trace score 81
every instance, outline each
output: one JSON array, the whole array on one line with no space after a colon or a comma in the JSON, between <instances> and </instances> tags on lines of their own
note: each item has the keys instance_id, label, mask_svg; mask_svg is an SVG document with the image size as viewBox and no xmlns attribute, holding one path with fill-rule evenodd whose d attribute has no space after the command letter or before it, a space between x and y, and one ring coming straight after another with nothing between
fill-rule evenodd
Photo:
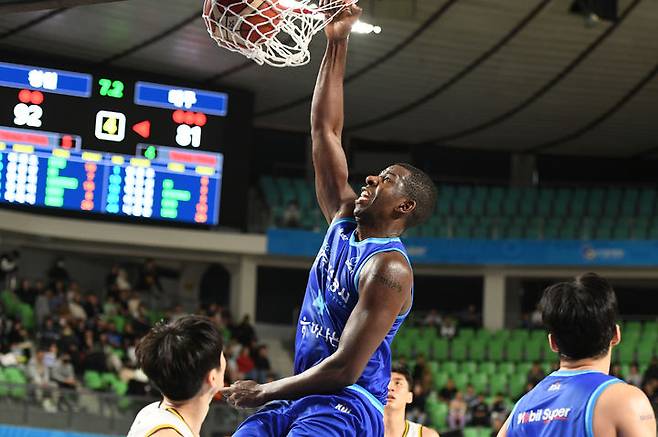
<instances>
[{"instance_id":1,"label":"score 81","mask_svg":"<svg viewBox=\"0 0 658 437\"><path fill-rule=\"evenodd\" d=\"M195 148L200 147L201 141L201 126L194 126L194 127L184 124L178 126L177 130L176 141L177 144L183 147L191 146Z\"/></svg>"}]
</instances>

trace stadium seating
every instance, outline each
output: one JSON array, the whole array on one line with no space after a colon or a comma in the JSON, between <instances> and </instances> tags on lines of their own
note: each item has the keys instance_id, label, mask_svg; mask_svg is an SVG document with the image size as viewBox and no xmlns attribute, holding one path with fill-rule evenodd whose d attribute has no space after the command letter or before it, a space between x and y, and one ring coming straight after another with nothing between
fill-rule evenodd
<instances>
[{"instance_id":1,"label":"stadium seating","mask_svg":"<svg viewBox=\"0 0 658 437\"><path fill-rule=\"evenodd\" d=\"M654 217L657 190L652 188L525 188L490 186L452 185L439 185L440 200L435 214L428 223L408 231L406 237L462 238L483 239L564 239L568 240L597 239L629 240L658 239L658 219ZM313 184L303 179L285 178L273 178L265 175L259 183L265 200L270 207L273 225L280 224L286 205L293 200L297 201L302 212L302 228L321 231L327 227L315 203Z\"/></svg>"}]
</instances>

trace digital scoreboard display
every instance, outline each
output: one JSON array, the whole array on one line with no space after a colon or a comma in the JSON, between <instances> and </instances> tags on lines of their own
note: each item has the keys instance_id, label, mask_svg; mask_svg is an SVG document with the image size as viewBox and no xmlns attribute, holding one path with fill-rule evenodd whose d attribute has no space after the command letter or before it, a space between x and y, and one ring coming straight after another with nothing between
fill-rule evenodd
<instances>
[{"instance_id":1,"label":"digital scoreboard display","mask_svg":"<svg viewBox=\"0 0 658 437\"><path fill-rule=\"evenodd\" d=\"M37 66L0 62L0 202L102 214L217 226L224 164L224 142L231 136L228 116L231 109L227 93L175 86L106 75L96 75Z\"/></svg>"}]
</instances>

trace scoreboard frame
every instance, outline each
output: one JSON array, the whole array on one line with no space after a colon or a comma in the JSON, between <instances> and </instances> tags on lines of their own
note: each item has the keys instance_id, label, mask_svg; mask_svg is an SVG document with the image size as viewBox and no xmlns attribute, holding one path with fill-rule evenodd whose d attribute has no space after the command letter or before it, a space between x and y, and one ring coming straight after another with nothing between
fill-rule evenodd
<instances>
[{"instance_id":1,"label":"scoreboard frame","mask_svg":"<svg viewBox=\"0 0 658 437\"><path fill-rule=\"evenodd\" d=\"M229 104L217 145L202 145L198 150L223 154L224 164L220 197L222 206L218 225L203 225L157 219L131 217L118 215L98 214L44 207L25 206L17 204L0 203L0 207L75 218L150 224L188 228L226 228L246 230L248 188L250 180L250 161L253 151L253 116L254 98L252 93L244 90L196 81L183 81L170 76L142 72L129 69L82 63L74 60L5 51L0 50L0 62L3 62L92 75L93 80L91 93L98 93L99 79L110 78L132 84L145 83L197 90L204 92L226 94ZM132 143L126 144L127 139L112 143L118 146L116 150L95 138L93 142L102 144L90 144L88 134L82 135L83 149L104 153L112 153L137 154L139 146L148 141L143 139L138 143L139 136L132 135ZM152 142L170 148L180 147L174 141L166 142L161 140ZM137 106L130 97L130 103L123 102L124 108ZM53 131L53 126L44 126L43 131ZM75 115L75 108L71 108L71 113ZM69 132L76 136L79 132ZM175 112L166 109L162 112ZM135 122L134 117L128 124ZM108 97L108 102L115 102ZM100 99L92 95L92 99ZM109 105L109 109L117 107Z\"/></svg>"}]
</instances>

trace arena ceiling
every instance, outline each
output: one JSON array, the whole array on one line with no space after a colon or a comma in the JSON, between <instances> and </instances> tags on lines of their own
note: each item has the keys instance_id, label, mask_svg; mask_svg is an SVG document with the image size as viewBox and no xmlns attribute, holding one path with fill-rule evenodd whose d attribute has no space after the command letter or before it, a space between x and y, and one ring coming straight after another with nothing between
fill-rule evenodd
<instances>
[{"instance_id":1,"label":"arena ceiling","mask_svg":"<svg viewBox=\"0 0 658 437\"><path fill-rule=\"evenodd\" d=\"M572 0L361 0L366 12L365 20L384 28L380 35L353 35L346 84L346 130L353 136L373 140L406 142L474 149L609 156L642 157L658 156L658 0L619 0L619 20L586 26L582 17L567 13ZM100 0L53 0L5 10L0 2L0 50L64 56L90 63L163 73L214 86L228 85L251 90L256 94L256 126L304 131L308 129L310 97L324 45L323 37L314 39L312 63L306 67L279 69L260 66L214 46L201 22L201 0L128 0L71 7ZM22 2L9 0L9 7ZM38 10L45 6L67 6Z\"/></svg>"}]
</instances>

